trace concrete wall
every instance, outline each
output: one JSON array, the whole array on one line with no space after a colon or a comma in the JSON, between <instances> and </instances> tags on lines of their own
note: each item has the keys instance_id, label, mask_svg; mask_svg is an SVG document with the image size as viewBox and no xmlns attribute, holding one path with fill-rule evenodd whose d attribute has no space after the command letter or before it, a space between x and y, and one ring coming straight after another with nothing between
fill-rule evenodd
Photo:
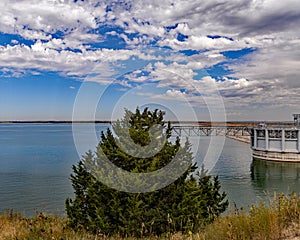
<instances>
[{"instance_id":1,"label":"concrete wall","mask_svg":"<svg viewBox=\"0 0 300 240\"><path fill-rule=\"evenodd\" d=\"M300 153L300 129L294 129L288 128L284 129L280 128L255 128L252 132L252 149L279 152L291 152L296 153L294 152Z\"/></svg>"},{"instance_id":2,"label":"concrete wall","mask_svg":"<svg viewBox=\"0 0 300 240\"><path fill-rule=\"evenodd\" d=\"M264 127L260 128L253 128L251 135L252 140L251 143L253 151L253 156L256 157L269 160L282 161L295 161L300 162L300 128L271 128Z\"/></svg>"},{"instance_id":3,"label":"concrete wall","mask_svg":"<svg viewBox=\"0 0 300 240\"><path fill-rule=\"evenodd\" d=\"M253 150L253 157L255 158L272 161L289 162L300 162L300 154L298 153L290 153L284 152L278 153L280 152L263 151L257 150Z\"/></svg>"}]
</instances>

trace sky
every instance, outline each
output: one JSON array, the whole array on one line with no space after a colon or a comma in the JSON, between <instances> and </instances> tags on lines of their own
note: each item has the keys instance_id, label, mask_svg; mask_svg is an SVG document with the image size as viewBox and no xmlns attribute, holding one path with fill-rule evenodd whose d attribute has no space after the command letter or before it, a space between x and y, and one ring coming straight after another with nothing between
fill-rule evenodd
<instances>
[{"instance_id":1,"label":"sky","mask_svg":"<svg viewBox=\"0 0 300 240\"><path fill-rule=\"evenodd\" d=\"M0 121L15 120L113 120L122 117L125 108L133 110L138 106L164 109L171 120L254 120L258 121L275 120L292 120L291 114L300 112L300 0L165 0L91 1L81 0L0 0Z\"/></svg>"}]
</instances>

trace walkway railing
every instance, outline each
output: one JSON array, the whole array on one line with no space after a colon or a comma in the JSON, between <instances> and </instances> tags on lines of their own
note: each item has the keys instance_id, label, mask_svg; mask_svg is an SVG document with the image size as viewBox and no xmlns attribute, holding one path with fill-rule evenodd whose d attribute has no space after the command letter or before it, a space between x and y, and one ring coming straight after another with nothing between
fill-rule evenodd
<instances>
[{"instance_id":1,"label":"walkway railing","mask_svg":"<svg viewBox=\"0 0 300 240\"><path fill-rule=\"evenodd\" d=\"M173 126L172 136L177 136L250 136L250 134L251 128L245 126L231 127L233 126L228 127L224 126L195 126Z\"/></svg>"}]
</instances>

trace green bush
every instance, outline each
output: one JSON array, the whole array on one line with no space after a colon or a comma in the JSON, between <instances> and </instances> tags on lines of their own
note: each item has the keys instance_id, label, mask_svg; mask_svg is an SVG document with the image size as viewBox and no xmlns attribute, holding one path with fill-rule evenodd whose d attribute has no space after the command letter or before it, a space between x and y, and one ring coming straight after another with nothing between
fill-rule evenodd
<instances>
[{"instance_id":1,"label":"green bush","mask_svg":"<svg viewBox=\"0 0 300 240\"><path fill-rule=\"evenodd\" d=\"M203 169L199 174L196 164L193 164L191 145L188 140L181 146L179 138L171 142L171 123L166 124L163 119L164 113L158 110L151 111L146 108L141 112L137 108L135 113L126 110L124 118L113 125L114 133L108 128L105 135L102 131L101 139L95 153L87 152L83 158L73 169L71 179L75 195L75 199L66 199L66 209L70 226L75 229L83 229L93 232L107 235L118 234L122 236L138 236L170 234L180 231L185 233L197 231L206 224L211 222L227 209L228 203L225 193L220 193L220 183L217 177L212 177L205 174ZM161 189L145 193L132 193L113 189L100 182L92 170L91 165L97 166L100 171L106 168L105 164L100 165L100 160L105 156L114 164L121 168L130 172L148 173L163 168L174 160L175 155L179 156L183 164L188 164L187 169L176 181ZM129 145L131 138L138 146L147 146L151 141L151 136L157 139L165 139L164 143L153 143L162 146L153 146L161 148L159 152L153 155L146 153L150 156L146 158L134 156L121 150L120 145ZM157 128L149 132L154 125L164 127L164 132L162 137L161 129ZM106 176L114 182L114 176ZM176 172L176 168L171 171Z\"/></svg>"}]
</instances>

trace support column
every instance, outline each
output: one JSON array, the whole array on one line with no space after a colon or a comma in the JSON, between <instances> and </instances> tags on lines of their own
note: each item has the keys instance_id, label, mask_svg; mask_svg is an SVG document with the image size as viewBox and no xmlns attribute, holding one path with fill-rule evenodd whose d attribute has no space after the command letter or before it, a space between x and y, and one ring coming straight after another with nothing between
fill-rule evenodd
<instances>
[{"instance_id":1,"label":"support column","mask_svg":"<svg viewBox=\"0 0 300 240\"><path fill-rule=\"evenodd\" d=\"M257 147L257 129L253 129L254 131L254 141L253 148L256 149Z\"/></svg>"},{"instance_id":2,"label":"support column","mask_svg":"<svg viewBox=\"0 0 300 240\"><path fill-rule=\"evenodd\" d=\"M269 139L268 130L266 127L265 132L265 149L268 150L269 150Z\"/></svg>"},{"instance_id":3,"label":"support column","mask_svg":"<svg viewBox=\"0 0 300 240\"><path fill-rule=\"evenodd\" d=\"M284 153L285 149L285 131L286 130L282 129L282 136L281 140L282 144L282 150Z\"/></svg>"},{"instance_id":4,"label":"support column","mask_svg":"<svg viewBox=\"0 0 300 240\"><path fill-rule=\"evenodd\" d=\"M297 138L298 146L298 152L300 152L300 129L298 129L298 134Z\"/></svg>"}]
</instances>

